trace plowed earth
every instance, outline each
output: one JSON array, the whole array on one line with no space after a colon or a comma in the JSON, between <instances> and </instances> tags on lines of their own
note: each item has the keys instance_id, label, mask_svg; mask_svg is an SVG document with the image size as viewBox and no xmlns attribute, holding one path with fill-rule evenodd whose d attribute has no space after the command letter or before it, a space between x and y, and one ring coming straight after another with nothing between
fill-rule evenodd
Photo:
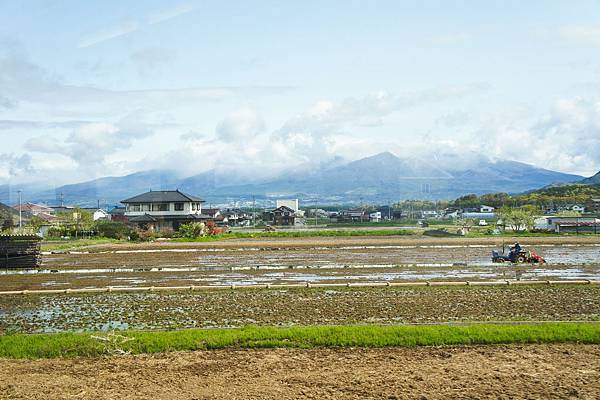
<instances>
[{"instance_id":1,"label":"plowed earth","mask_svg":"<svg viewBox=\"0 0 600 400\"><path fill-rule=\"evenodd\" d=\"M304 398L327 399L516 399L600 399L600 346L562 344L555 345L445 347L441 348L326 349L301 350L297 349L235 350L159 354L92 359L14 360L0 360L0 399L155 399L291 399Z\"/></svg>"}]
</instances>

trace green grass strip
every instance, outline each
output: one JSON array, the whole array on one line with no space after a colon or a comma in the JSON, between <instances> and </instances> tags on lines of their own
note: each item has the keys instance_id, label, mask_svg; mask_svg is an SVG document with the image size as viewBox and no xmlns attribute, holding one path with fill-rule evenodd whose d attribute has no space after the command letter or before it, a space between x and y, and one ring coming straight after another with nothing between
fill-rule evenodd
<instances>
[{"instance_id":1,"label":"green grass strip","mask_svg":"<svg viewBox=\"0 0 600 400\"><path fill-rule=\"evenodd\" d=\"M379 347L396 346L403 347L456 345L530 343L553 343L572 342L590 344L600 344L600 324L578 323L544 323L540 324L482 324L460 325L386 326L326 326L281 328L271 327L248 327L236 329L195 329L176 331L126 331L116 335L101 333L96 334L72 333L0 336L0 358L23 358L28 359L66 357L92 357L126 351L132 354L236 348L266 348L285 347L304 348L327 347ZM107 341L94 339L93 336L105 337Z\"/></svg>"}]
</instances>

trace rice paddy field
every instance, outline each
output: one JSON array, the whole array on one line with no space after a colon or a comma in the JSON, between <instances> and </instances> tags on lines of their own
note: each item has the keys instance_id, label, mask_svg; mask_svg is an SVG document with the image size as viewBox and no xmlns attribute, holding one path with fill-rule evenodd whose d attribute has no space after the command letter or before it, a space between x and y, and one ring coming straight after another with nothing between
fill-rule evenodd
<instances>
[{"instance_id":1,"label":"rice paddy field","mask_svg":"<svg viewBox=\"0 0 600 400\"><path fill-rule=\"evenodd\" d=\"M527 237L519 242L545 256L548 264L516 266L490 263L491 251L515 241L509 238L437 238L365 235L358 237L299 237L247 238L207 242L162 242L139 244L104 243L70 249L62 245L46 252L40 269L0 271L0 291L114 288L126 289L90 293L0 294L0 399L59 398L184 398L451 398L600 398L598 367L600 352L600 237ZM432 282L514 282L500 286L466 285L396 286L381 283ZM277 287L282 284L310 286L330 283L366 284L378 287ZM203 290L132 290L145 287L202 286ZM561 284L533 284L542 280L557 281Z\"/></svg>"},{"instance_id":2,"label":"rice paddy field","mask_svg":"<svg viewBox=\"0 0 600 400\"><path fill-rule=\"evenodd\" d=\"M162 242L133 245L108 244L44 253L42 266L36 269L0 270L1 290L18 290L147 286L238 285L301 283L391 282L467 280L472 281L507 279L530 280L596 280L600 274L600 237L524 238L520 242L547 258L548 264L515 266L491 263L491 250L501 250L514 240L490 238L474 239L437 239L421 237L319 237L240 239L215 242Z\"/></svg>"}]
</instances>

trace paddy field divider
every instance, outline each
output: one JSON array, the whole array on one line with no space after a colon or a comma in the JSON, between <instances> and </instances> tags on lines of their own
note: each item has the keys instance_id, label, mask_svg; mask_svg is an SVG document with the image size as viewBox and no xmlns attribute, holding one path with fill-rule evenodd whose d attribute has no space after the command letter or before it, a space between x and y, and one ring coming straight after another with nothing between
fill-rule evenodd
<instances>
[{"instance_id":1,"label":"paddy field divider","mask_svg":"<svg viewBox=\"0 0 600 400\"><path fill-rule=\"evenodd\" d=\"M274 284L228 285L197 285L175 286L147 286L115 287L111 286L95 288L38 289L22 290L0 291L0 296L11 295L25 295L32 294L36 295L53 294L103 293L114 292L192 291L215 290L262 289L283 289L306 288L365 288L388 287L412 287L435 286L504 286L551 285L600 285L600 280L528 280L524 281L512 280L496 280L494 281L427 281L405 282L359 282L337 283L312 283Z\"/></svg>"}]
</instances>

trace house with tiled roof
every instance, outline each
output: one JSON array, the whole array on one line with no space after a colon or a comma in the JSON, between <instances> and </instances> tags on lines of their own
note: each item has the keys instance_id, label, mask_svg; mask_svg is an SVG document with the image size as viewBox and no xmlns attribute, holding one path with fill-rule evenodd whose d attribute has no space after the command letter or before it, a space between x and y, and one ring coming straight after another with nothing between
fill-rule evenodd
<instances>
[{"instance_id":1,"label":"house with tiled roof","mask_svg":"<svg viewBox=\"0 0 600 400\"><path fill-rule=\"evenodd\" d=\"M125 211L124 215L131 225L137 226L141 228L155 231L168 230L166 229L178 230L182 224L193 222L202 222L211 219L208 215L202 213L202 205L205 201L199 197L182 192L178 190L163 190L159 191L150 191L121 201L125 206Z\"/></svg>"}]
</instances>

